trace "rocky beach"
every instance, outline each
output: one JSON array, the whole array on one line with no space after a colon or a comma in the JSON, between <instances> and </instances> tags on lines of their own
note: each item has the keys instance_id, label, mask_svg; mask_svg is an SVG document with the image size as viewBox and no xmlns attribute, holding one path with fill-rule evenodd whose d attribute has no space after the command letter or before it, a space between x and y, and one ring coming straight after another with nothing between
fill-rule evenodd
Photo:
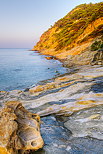
<instances>
[{"instance_id":1,"label":"rocky beach","mask_svg":"<svg viewBox=\"0 0 103 154\"><path fill-rule=\"evenodd\" d=\"M14 90L9 92L3 91L0 92L0 102L1 106L4 106L5 102L12 101L17 102L21 102L24 107L30 112L40 115L41 119L41 127L40 129L42 137L44 141L44 148L34 153L43 154L53 154L59 153L64 154L68 153L72 154L76 153L97 153L102 154L103 152L103 94L103 69L102 65L96 65L94 66L84 66L75 68L72 72L62 75L56 78L50 79L52 80L47 80L36 86L25 90L26 91Z\"/></svg>"}]
</instances>

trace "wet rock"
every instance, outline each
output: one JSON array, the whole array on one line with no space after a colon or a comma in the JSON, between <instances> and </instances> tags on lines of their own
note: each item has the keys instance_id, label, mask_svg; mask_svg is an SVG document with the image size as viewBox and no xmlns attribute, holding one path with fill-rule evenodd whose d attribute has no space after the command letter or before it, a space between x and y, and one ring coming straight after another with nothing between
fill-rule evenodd
<instances>
[{"instance_id":1,"label":"wet rock","mask_svg":"<svg viewBox=\"0 0 103 154\"><path fill-rule=\"evenodd\" d=\"M46 154L66 154L66 148L68 144L68 141L71 135L71 132L66 129L63 127L63 123L57 120L55 116L47 116L49 117L45 117L41 118L42 122L41 127L41 133L45 143L43 150L39 151L41 154L45 153Z\"/></svg>"},{"instance_id":2,"label":"wet rock","mask_svg":"<svg viewBox=\"0 0 103 154\"><path fill-rule=\"evenodd\" d=\"M44 57L48 60L50 60L55 58L52 56L47 56L49 57Z\"/></svg>"},{"instance_id":3,"label":"wet rock","mask_svg":"<svg viewBox=\"0 0 103 154\"><path fill-rule=\"evenodd\" d=\"M42 122L41 128L41 132L45 142L45 145L43 149L33 153L31 154L85 154L83 153L90 154L102 154L103 152L103 140L95 139L97 138L85 137L73 137L73 136L72 132L64 127L65 120L67 120L71 117L66 117L60 116L56 117L52 116L49 116L41 118ZM98 115L93 116L95 117L90 117L92 118L96 118ZM97 111L98 113L99 109L99 107ZM94 111L93 114L95 114Z\"/></svg>"},{"instance_id":4,"label":"wet rock","mask_svg":"<svg viewBox=\"0 0 103 154\"><path fill-rule=\"evenodd\" d=\"M96 83L91 87L91 91L94 91L96 93L102 93L103 91L103 82L99 82L101 83Z\"/></svg>"},{"instance_id":5,"label":"wet rock","mask_svg":"<svg viewBox=\"0 0 103 154\"><path fill-rule=\"evenodd\" d=\"M5 106L1 109L0 114L0 153L7 154L12 154L25 153L30 151L31 150L35 151L43 147L43 140L40 134L40 118L37 114L33 114L29 112L24 108L20 102L10 101L12 102L7 102Z\"/></svg>"},{"instance_id":6,"label":"wet rock","mask_svg":"<svg viewBox=\"0 0 103 154\"><path fill-rule=\"evenodd\" d=\"M103 140L103 105L102 105L92 108L87 109L76 113L69 117L68 121L64 123L64 126L69 129L72 133L73 137L85 137L87 136L95 138L102 140Z\"/></svg>"},{"instance_id":7,"label":"wet rock","mask_svg":"<svg viewBox=\"0 0 103 154\"><path fill-rule=\"evenodd\" d=\"M28 92L30 88L26 88L24 91L24 92Z\"/></svg>"},{"instance_id":8,"label":"wet rock","mask_svg":"<svg viewBox=\"0 0 103 154\"><path fill-rule=\"evenodd\" d=\"M103 140L93 139L95 138L86 137L88 138L73 138L69 140L67 148L68 152L68 154L102 154L103 152Z\"/></svg>"}]
</instances>

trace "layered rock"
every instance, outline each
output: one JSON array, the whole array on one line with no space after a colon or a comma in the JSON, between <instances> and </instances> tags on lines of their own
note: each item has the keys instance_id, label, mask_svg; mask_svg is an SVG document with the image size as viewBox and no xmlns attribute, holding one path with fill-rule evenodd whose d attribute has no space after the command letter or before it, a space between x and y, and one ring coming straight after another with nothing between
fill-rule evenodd
<instances>
[{"instance_id":1,"label":"layered rock","mask_svg":"<svg viewBox=\"0 0 103 154\"><path fill-rule=\"evenodd\" d=\"M14 101L10 101L5 104L4 108L1 109L0 114L0 154L16 154L30 152L30 150L36 151L37 150L43 147L43 140L40 134L40 117L36 114L31 113L26 110L22 105L20 102Z\"/></svg>"},{"instance_id":2,"label":"layered rock","mask_svg":"<svg viewBox=\"0 0 103 154\"><path fill-rule=\"evenodd\" d=\"M44 154L44 153L49 154L66 154L71 153L69 154L86 153L98 153L103 154L103 131L102 133L103 127L103 66L96 65L94 66L84 66L78 67L70 72L66 74L53 79L41 82L41 84L31 88L26 91L15 90L8 92L0 91L0 105L3 105L5 101L13 100L22 102L23 106L30 111L37 114L41 116L41 134L43 138L45 144L43 148L35 153ZM12 117L17 118L13 116L13 114L18 117L15 123L17 122L17 126L21 126L21 122L28 127L29 124L30 128L32 122L28 123L27 116L22 119L21 117L22 113L26 114L23 109L14 107L15 109L15 113L10 111L9 116L12 123ZM23 143L27 143L22 139L26 138L24 134L20 136L19 133L16 142L18 148L22 147L21 141L23 140L22 144ZM0 126L0 128L3 128L2 133L6 126L4 127ZM6 148L1 147L1 152ZM7 105L7 108L12 105ZM15 126L16 126L11 124L11 127ZM23 126L23 133L24 131L24 125ZM33 132L30 131L32 136ZM30 143L31 141L30 137L29 139ZM3 126L5 123L2 122ZM39 120L39 118L35 118ZM22 131L22 129L19 130ZM9 149L9 143L8 146ZM9 117L8 120L9 122ZM26 117L26 122L25 120ZM30 121L31 117L29 120ZM9 137L7 140L8 141ZM20 138L20 143L19 141ZM11 146L11 141L10 144Z\"/></svg>"},{"instance_id":3,"label":"layered rock","mask_svg":"<svg viewBox=\"0 0 103 154\"><path fill-rule=\"evenodd\" d=\"M83 137L87 136L95 138L101 140L103 140L103 132L102 134L103 126L103 112L102 114L103 110L103 105L102 105L92 108L87 109L83 111L78 112L73 115L72 115L70 119L68 117L68 120L64 123L65 127L71 131L72 131L73 138L74 137Z\"/></svg>"}]
</instances>

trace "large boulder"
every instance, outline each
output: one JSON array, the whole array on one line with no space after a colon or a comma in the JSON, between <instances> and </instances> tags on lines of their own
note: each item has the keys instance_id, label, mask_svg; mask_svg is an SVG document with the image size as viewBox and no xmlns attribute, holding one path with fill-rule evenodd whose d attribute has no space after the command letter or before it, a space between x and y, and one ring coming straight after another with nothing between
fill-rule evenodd
<instances>
[{"instance_id":1,"label":"large boulder","mask_svg":"<svg viewBox=\"0 0 103 154\"><path fill-rule=\"evenodd\" d=\"M14 101L9 101L11 102L7 102L3 108L1 108L0 115L0 154L14 154L30 152L31 150L35 151L43 147L44 142L40 134L40 117L36 114L31 113L24 108L20 102Z\"/></svg>"}]
</instances>

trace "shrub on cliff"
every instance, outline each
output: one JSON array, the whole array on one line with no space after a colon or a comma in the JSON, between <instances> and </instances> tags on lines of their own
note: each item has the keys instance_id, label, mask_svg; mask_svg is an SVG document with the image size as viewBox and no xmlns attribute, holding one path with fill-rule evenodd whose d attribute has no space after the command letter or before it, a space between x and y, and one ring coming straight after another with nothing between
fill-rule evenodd
<instances>
[{"instance_id":1,"label":"shrub on cliff","mask_svg":"<svg viewBox=\"0 0 103 154\"><path fill-rule=\"evenodd\" d=\"M79 35L83 33L84 29L88 26L88 24L97 19L98 19L98 18L103 16L103 3L101 2L102 3L95 4L89 3L91 4L83 4L78 6L69 13L63 18L56 23L58 25L59 25L59 26L61 30L58 34L59 35L55 35L56 38L57 36L57 40L58 44L56 50L58 50L67 46L73 42ZM60 26L59 24L60 23Z\"/></svg>"},{"instance_id":2,"label":"shrub on cliff","mask_svg":"<svg viewBox=\"0 0 103 154\"><path fill-rule=\"evenodd\" d=\"M95 41L91 46L91 51L95 51L100 49L103 48L103 42L101 41Z\"/></svg>"},{"instance_id":3,"label":"shrub on cliff","mask_svg":"<svg viewBox=\"0 0 103 154\"><path fill-rule=\"evenodd\" d=\"M34 48L35 49L41 50L42 49L53 49L57 51L59 50L63 50L65 47L65 50L69 49L73 47L73 43L75 43L75 41L84 31L88 26L90 24L94 25L93 24L93 22L101 17L103 17L103 2L99 2L101 3L91 4L93 3L87 4L82 4L76 7L71 11L64 17L59 20L50 28L41 36L40 40ZM83 40L79 40L78 43L89 40L87 39L89 38L93 38L102 35L102 33L103 29L101 25L100 25L85 37L81 38ZM42 47L39 45L42 44ZM48 46L49 44L49 48Z\"/></svg>"}]
</instances>

